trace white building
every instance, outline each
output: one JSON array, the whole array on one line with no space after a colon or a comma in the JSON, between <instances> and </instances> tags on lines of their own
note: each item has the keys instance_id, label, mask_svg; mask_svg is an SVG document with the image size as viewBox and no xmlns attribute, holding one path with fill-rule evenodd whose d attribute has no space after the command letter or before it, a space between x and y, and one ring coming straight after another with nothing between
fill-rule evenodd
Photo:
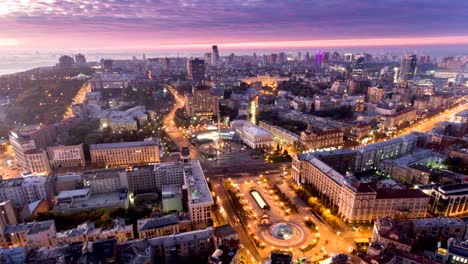
<instances>
[{"instance_id":1,"label":"white building","mask_svg":"<svg viewBox=\"0 0 468 264\"><path fill-rule=\"evenodd\" d=\"M128 130L137 130L139 126L148 123L148 115L144 112L146 112L145 106L136 106L131 108L124 111L109 110L105 110L102 114L100 121L101 127L110 127L113 131Z\"/></svg>"},{"instance_id":2,"label":"white building","mask_svg":"<svg viewBox=\"0 0 468 264\"><path fill-rule=\"evenodd\" d=\"M231 128L235 129L237 134L238 134L243 142L248 146L254 149L261 148L267 148L272 146L274 138L273 134L264 129L257 126L247 121L243 120L238 120L231 122Z\"/></svg>"}]
</instances>

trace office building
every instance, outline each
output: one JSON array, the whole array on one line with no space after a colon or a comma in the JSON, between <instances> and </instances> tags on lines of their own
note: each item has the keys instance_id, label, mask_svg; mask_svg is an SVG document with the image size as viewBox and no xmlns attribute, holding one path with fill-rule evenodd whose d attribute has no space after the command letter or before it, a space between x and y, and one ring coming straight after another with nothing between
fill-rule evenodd
<instances>
[{"instance_id":1,"label":"office building","mask_svg":"<svg viewBox=\"0 0 468 264\"><path fill-rule=\"evenodd\" d=\"M211 60L211 65L214 66L219 66L220 58L219 51L217 45L213 45L212 47Z\"/></svg>"},{"instance_id":2,"label":"office building","mask_svg":"<svg viewBox=\"0 0 468 264\"><path fill-rule=\"evenodd\" d=\"M193 59L189 59L187 62L187 69L188 79L191 80L196 83L202 83L205 79L205 61L197 58Z\"/></svg>"},{"instance_id":3,"label":"office building","mask_svg":"<svg viewBox=\"0 0 468 264\"><path fill-rule=\"evenodd\" d=\"M405 55L402 60L401 63L399 76L400 74L399 80L402 81L410 80L414 77L416 70L417 57L413 54L414 55Z\"/></svg>"},{"instance_id":4,"label":"office building","mask_svg":"<svg viewBox=\"0 0 468 264\"><path fill-rule=\"evenodd\" d=\"M317 68L321 68L323 63L323 59L324 55L322 51L318 51L316 54L316 66Z\"/></svg>"},{"instance_id":5,"label":"office building","mask_svg":"<svg viewBox=\"0 0 468 264\"><path fill-rule=\"evenodd\" d=\"M339 128L321 127L313 126L311 122L308 122L307 129L300 134L300 143L305 147L310 150L314 150L331 147L337 147L343 144L344 136L344 130Z\"/></svg>"},{"instance_id":6,"label":"office building","mask_svg":"<svg viewBox=\"0 0 468 264\"><path fill-rule=\"evenodd\" d=\"M447 185L434 188L431 193L431 199L429 205L429 211L435 215L444 216L460 216L465 215L468 211L468 184L459 184Z\"/></svg>"},{"instance_id":7,"label":"office building","mask_svg":"<svg viewBox=\"0 0 468 264\"><path fill-rule=\"evenodd\" d=\"M46 150L39 150L35 149L33 150L29 150L25 152L24 151L24 156L26 164L24 168L26 171L37 175L48 175L51 173L51 169L49 163L49 161Z\"/></svg>"},{"instance_id":8,"label":"office building","mask_svg":"<svg viewBox=\"0 0 468 264\"><path fill-rule=\"evenodd\" d=\"M429 200L429 197L425 193L418 189L380 189L372 188L370 185L345 176L318 158L318 155L311 153L300 154L293 157L292 168L292 177L297 183L313 190L320 194L317 196L331 206L345 222L352 223L367 223L383 215L405 218L412 217L424 217Z\"/></svg>"},{"instance_id":9,"label":"office building","mask_svg":"<svg viewBox=\"0 0 468 264\"><path fill-rule=\"evenodd\" d=\"M17 131L11 131L9 134L9 140L15 154L15 158L17 165L25 169L26 169L26 161L25 152L34 150L39 149L44 149L53 144L54 144L57 133L56 127L51 125L52 126L47 126L31 125Z\"/></svg>"},{"instance_id":10,"label":"office building","mask_svg":"<svg viewBox=\"0 0 468 264\"><path fill-rule=\"evenodd\" d=\"M364 146L354 148L358 151L355 168L356 172L363 171L367 171L373 169L377 169L380 162L385 159L394 158L398 157L404 154L411 153L416 147L419 137L414 133L410 134L388 140Z\"/></svg>"},{"instance_id":11,"label":"office building","mask_svg":"<svg viewBox=\"0 0 468 264\"><path fill-rule=\"evenodd\" d=\"M74 145L64 146L65 145L49 147L48 146L47 151L49 160L51 168L74 167L84 167L86 162L85 161L84 153L83 148L83 143L78 145Z\"/></svg>"},{"instance_id":12,"label":"office building","mask_svg":"<svg viewBox=\"0 0 468 264\"><path fill-rule=\"evenodd\" d=\"M231 128L234 129L241 139L243 143L250 147L254 149L261 148L270 148L273 144L274 137L273 134L264 129L249 122L244 120L236 120L231 122Z\"/></svg>"},{"instance_id":13,"label":"office building","mask_svg":"<svg viewBox=\"0 0 468 264\"><path fill-rule=\"evenodd\" d=\"M192 93L186 95L186 102L185 106L186 114L191 117L210 118L214 116L219 116L219 98L210 91L208 87L199 86L193 88Z\"/></svg>"},{"instance_id":14,"label":"office building","mask_svg":"<svg viewBox=\"0 0 468 264\"><path fill-rule=\"evenodd\" d=\"M75 63L78 65L82 65L86 64L86 59L84 55L80 53L76 55L75 56Z\"/></svg>"},{"instance_id":15,"label":"office building","mask_svg":"<svg viewBox=\"0 0 468 264\"><path fill-rule=\"evenodd\" d=\"M211 65L212 61L211 63L212 57L212 53L205 53L204 56L204 60L207 65L211 66L212 64Z\"/></svg>"},{"instance_id":16,"label":"office building","mask_svg":"<svg viewBox=\"0 0 468 264\"><path fill-rule=\"evenodd\" d=\"M128 185L127 174L125 169L118 168L120 169L104 169L94 170L88 171L82 174L83 184L85 188L89 188L92 194L116 192L120 191L124 189L128 189Z\"/></svg>"},{"instance_id":17,"label":"office building","mask_svg":"<svg viewBox=\"0 0 468 264\"><path fill-rule=\"evenodd\" d=\"M90 145L91 160L93 164L100 166L119 166L134 165L155 163L159 163L160 160L159 155L159 148L156 142L152 140L144 140L146 141L127 142L100 144L94 144Z\"/></svg>"}]
</instances>

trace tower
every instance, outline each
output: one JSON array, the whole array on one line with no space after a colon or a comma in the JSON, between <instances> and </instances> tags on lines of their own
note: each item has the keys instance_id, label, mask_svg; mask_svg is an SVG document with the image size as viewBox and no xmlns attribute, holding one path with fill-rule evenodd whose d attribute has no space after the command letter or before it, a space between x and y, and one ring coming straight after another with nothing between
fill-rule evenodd
<instances>
[{"instance_id":1,"label":"tower","mask_svg":"<svg viewBox=\"0 0 468 264\"><path fill-rule=\"evenodd\" d=\"M204 60L203 60L197 58L193 59L189 59L187 62L187 70L188 78L193 81L197 83L202 83L205 78L205 64Z\"/></svg>"},{"instance_id":2,"label":"tower","mask_svg":"<svg viewBox=\"0 0 468 264\"><path fill-rule=\"evenodd\" d=\"M211 65L214 66L218 66L219 61L220 57L219 58L219 53L217 45L213 45L212 48L211 61Z\"/></svg>"},{"instance_id":3,"label":"tower","mask_svg":"<svg viewBox=\"0 0 468 264\"><path fill-rule=\"evenodd\" d=\"M409 80L413 79L414 75L415 75L417 58L415 54L411 54L413 55L405 55L401 62L400 70L399 81Z\"/></svg>"},{"instance_id":4,"label":"tower","mask_svg":"<svg viewBox=\"0 0 468 264\"><path fill-rule=\"evenodd\" d=\"M323 59L323 53L322 51L318 51L316 54L316 66L317 68L321 68L322 67Z\"/></svg>"}]
</instances>

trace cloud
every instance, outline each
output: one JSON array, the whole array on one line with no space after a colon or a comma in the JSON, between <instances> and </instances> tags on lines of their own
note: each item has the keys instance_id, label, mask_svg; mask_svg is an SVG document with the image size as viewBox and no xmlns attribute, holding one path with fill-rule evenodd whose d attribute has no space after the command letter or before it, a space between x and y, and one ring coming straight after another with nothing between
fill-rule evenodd
<instances>
[{"instance_id":1,"label":"cloud","mask_svg":"<svg viewBox=\"0 0 468 264\"><path fill-rule=\"evenodd\" d=\"M19 45L21 42L19 40L15 39L6 39L0 38L0 47L4 47L15 46Z\"/></svg>"},{"instance_id":2,"label":"cloud","mask_svg":"<svg viewBox=\"0 0 468 264\"><path fill-rule=\"evenodd\" d=\"M466 17L468 10L468 0L452 0L449 5L446 1L434 0L387 0L383 1L367 0L202 0L15 0L7 0L4 8L0 9L0 37L24 39L56 39L57 45L71 38L86 39L90 42L102 42L123 39L128 42L137 41L143 43L157 42L159 44L186 43L191 41L201 43L214 41L243 42L302 40L306 39L411 37L468 35L468 21Z\"/></svg>"}]
</instances>

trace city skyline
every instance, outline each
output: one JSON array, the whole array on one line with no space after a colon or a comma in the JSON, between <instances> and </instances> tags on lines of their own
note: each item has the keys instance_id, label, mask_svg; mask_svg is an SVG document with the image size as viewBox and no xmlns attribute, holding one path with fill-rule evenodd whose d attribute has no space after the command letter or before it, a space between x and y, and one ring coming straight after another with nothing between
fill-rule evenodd
<instances>
[{"instance_id":1,"label":"city skyline","mask_svg":"<svg viewBox=\"0 0 468 264\"><path fill-rule=\"evenodd\" d=\"M366 1L347 1L343 0L314 2L304 1L213 1L201 3L195 0L177 1L126 1L122 0L94 1L8 0L0 9L0 51L11 50L35 50L44 51L70 49L95 50L160 50L177 49L200 50L211 44L217 44L229 49L262 48L348 47L379 46L463 45L468 43L468 27L464 15L468 10L468 4L463 1L451 1L451 8L437 1L388 1L377 3Z\"/></svg>"}]
</instances>

